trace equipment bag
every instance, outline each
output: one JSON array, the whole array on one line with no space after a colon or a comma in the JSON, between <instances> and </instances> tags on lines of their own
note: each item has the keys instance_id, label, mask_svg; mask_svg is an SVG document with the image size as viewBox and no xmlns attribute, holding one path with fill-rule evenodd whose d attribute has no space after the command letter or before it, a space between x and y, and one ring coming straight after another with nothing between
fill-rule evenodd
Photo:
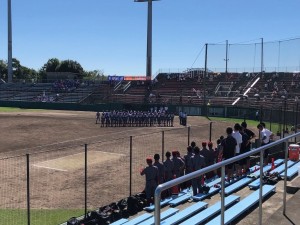
<instances>
[{"instance_id":1,"label":"equipment bag","mask_svg":"<svg viewBox=\"0 0 300 225\"><path fill-rule=\"evenodd\" d=\"M67 221L67 225L79 225L79 222L77 218L76 217L72 217Z\"/></svg>"}]
</instances>

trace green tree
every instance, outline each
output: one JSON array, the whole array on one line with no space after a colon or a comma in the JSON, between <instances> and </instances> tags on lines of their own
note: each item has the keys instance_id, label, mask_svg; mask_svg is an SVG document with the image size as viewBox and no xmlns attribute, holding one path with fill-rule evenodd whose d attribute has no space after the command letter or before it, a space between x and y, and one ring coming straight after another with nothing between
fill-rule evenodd
<instances>
[{"instance_id":1,"label":"green tree","mask_svg":"<svg viewBox=\"0 0 300 225\"><path fill-rule=\"evenodd\" d=\"M58 72L71 72L76 73L82 75L83 75L84 71L82 67L77 61L69 60L64 60L56 67L55 71Z\"/></svg>"},{"instance_id":2,"label":"green tree","mask_svg":"<svg viewBox=\"0 0 300 225\"><path fill-rule=\"evenodd\" d=\"M13 76L16 79L24 79L22 66L21 65L19 60L15 58L12 58L12 62Z\"/></svg>"},{"instance_id":3,"label":"green tree","mask_svg":"<svg viewBox=\"0 0 300 225\"><path fill-rule=\"evenodd\" d=\"M56 58L52 58L48 60L47 63L46 62L42 68L43 71L46 72L56 72L56 68L60 65L60 61Z\"/></svg>"},{"instance_id":4,"label":"green tree","mask_svg":"<svg viewBox=\"0 0 300 225\"><path fill-rule=\"evenodd\" d=\"M7 78L7 64L4 60L0 60L0 78L4 80L8 79Z\"/></svg>"}]
</instances>

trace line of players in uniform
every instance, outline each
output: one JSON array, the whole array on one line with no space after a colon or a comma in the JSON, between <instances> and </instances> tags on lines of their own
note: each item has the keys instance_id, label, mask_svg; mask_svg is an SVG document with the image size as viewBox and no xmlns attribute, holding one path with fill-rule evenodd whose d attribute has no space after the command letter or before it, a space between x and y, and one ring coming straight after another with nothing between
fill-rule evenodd
<instances>
[{"instance_id":1,"label":"line of players in uniform","mask_svg":"<svg viewBox=\"0 0 300 225\"><path fill-rule=\"evenodd\" d=\"M174 117L174 113L163 110L153 111L132 111L134 110L126 111L122 111L112 110L114 111L103 112L100 116L100 112L96 112L96 124L100 123L102 127L149 127L156 126L173 127Z\"/></svg>"},{"instance_id":2,"label":"line of players in uniform","mask_svg":"<svg viewBox=\"0 0 300 225\"><path fill-rule=\"evenodd\" d=\"M154 191L158 184L163 183L192 172L200 169L206 166L212 165L218 158L219 152L218 148L213 148L212 142L207 143L202 141L202 150L197 146L195 142L192 142L190 146L187 147L187 154L182 157L178 151L172 151L172 155L169 151L165 153L166 159L163 163L159 162L160 157L158 153L154 155L154 164L151 156L146 159L148 166L140 170L140 175L145 175L146 181L145 190L148 202L151 203L153 197ZM179 186L180 189L184 189L188 187L192 186L194 196L201 191L203 186L202 183L202 178L198 178L194 179L190 182L185 183ZM173 193L171 190L167 190L164 194L163 198L169 196ZM207 174L207 176L215 176L214 171L213 173Z\"/></svg>"},{"instance_id":3,"label":"line of players in uniform","mask_svg":"<svg viewBox=\"0 0 300 225\"><path fill-rule=\"evenodd\" d=\"M202 146L201 151L194 141L187 148L187 154L182 157L178 151L172 151L172 158L170 152L165 153L166 159L163 163L159 163L159 154L155 154L154 157L155 162L152 161L152 157L148 157L146 160L148 166L140 170L140 175L145 175L146 181L145 190L148 201L151 202L156 188L158 184L163 183L192 172L221 161L246 152L251 150L251 139L255 137L255 135L251 130L247 129L247 125L244 121L242 124L235 124L234 128L228 127L226 130L227 138L222 136L217 141L217 147L213 148L213 142L202 142ZM226 166L226 173L229 179L234 179L233 174L234 172L236 176L242 176L250 167L249 157L235 163L235 168L233 164ZM204 180L202 176L180 185L179 188L182 189L192 186L193 195L203 192L203 188ZM216 171L212 171L204 176L208 179L216 176L220 176L220 170ZM168 196L172 194L171 190L167 190L167 192L163 195Z\"/></svg>"}]
</instances>

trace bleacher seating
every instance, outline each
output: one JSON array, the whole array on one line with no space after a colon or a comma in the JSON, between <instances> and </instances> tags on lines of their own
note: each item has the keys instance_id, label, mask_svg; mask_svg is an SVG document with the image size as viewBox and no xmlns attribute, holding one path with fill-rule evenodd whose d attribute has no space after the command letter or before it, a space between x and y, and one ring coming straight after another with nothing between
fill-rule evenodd
<instances>
[{"instance_id":1,"label":"bleacher seating","mask_svg":"<svg viewBox=\"0 0 300 225\"><path fill-rule=\"evenodd\" d=\"M197 203L192 205L184 209L172 216L167 219L160 219L162 220L161 225L170 225L177 224L182 221L196 213L197 213L203 209L207 207L208 204L204 202L199 202ZM146 223L145 225L147 225Z\"/></svg>"},{"instance_id":2,"label":"bleacher seating","mask_svg":"<svg viewBox=\"0 0 300 225\"><path fill-rule=\"evenodd\" d=\"M253 206L259 202L259 190L257 190L252 193L233 206L226 210L224 214L224 224L229 224ZM268 195L273 192L275 192L276 187L271 185L264 185L262 191L262 198L264 198ZM221 224L221 215L220 215L215 218L206 224L209 225L214 225Z\"/></svg>"},{"instance_id":3,"label":"bleacher seating","mask_svg":"<svg viewBox=\"0 0 300 225\"><path fill-rule=\"evenodd\" d=\"M196 225L200 224L216 215L216 214L220 213L221 209L221 201L218 202L199 213L189 218L180 224L181 225ZM224 203L225 208L226 208L239 201L240 199L240 197L239 196L231 195L226 197L225 198L225 205ZM163 224L164 220L161 224Z\"/></svg>"}]
</instances>

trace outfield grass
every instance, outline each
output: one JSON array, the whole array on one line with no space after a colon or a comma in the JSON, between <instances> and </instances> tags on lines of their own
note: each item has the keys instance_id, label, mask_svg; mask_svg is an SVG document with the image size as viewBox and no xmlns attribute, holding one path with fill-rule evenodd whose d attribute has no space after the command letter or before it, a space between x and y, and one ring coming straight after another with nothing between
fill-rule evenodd
<instances>
[{"instance_id":1,"label":"outfield grass","mask_svg":"<svg viewBox=\"0 0 300 225\"><path fill-rule=\"evenodd\" d=\"M80 216L84 214L84 210L80 209L44 209L42 210L32 209L30 213L31 213L31 219L30 224L33 225L57 225L65 222L70 218L76 216ZM21 225L27 225L27 210L25 209L0 209L0 224L3 225L10 225L14 224Z\"/></svg>"},{"instance_id":2,"label":"outfield grass","mask_svg":"<svg viewBox=\"0 0 300 225\"><path fill-rule=\"evenodd\" d=\"M213 121L221 121L232 122L232 127L233 127L235 123L240 123L240 124L245 120L243 119L228 118L218 117L211 117L209 118ZM266 126L266 128L270 130L276 135L277 131L281 130L279 128L283 129L283 125L280 126L280 124L276 123L265 122ZM254 127L256 128L259 123L259 121L253 120L246 120L248 127ZM292 125L287 125L287 126L290 132Z\"/></svg>"},{"instance_id":3,"label":"outfield grass","mask_svg":"<svg viewBox=\"0 0 300 225\"><path fill-rule=\"evenodd\" d=\"M42 111L42 109L26 109L22 108L6 107L0 107L0 112L17 112L32 111Z\"/></svg>"}]
</instances>

